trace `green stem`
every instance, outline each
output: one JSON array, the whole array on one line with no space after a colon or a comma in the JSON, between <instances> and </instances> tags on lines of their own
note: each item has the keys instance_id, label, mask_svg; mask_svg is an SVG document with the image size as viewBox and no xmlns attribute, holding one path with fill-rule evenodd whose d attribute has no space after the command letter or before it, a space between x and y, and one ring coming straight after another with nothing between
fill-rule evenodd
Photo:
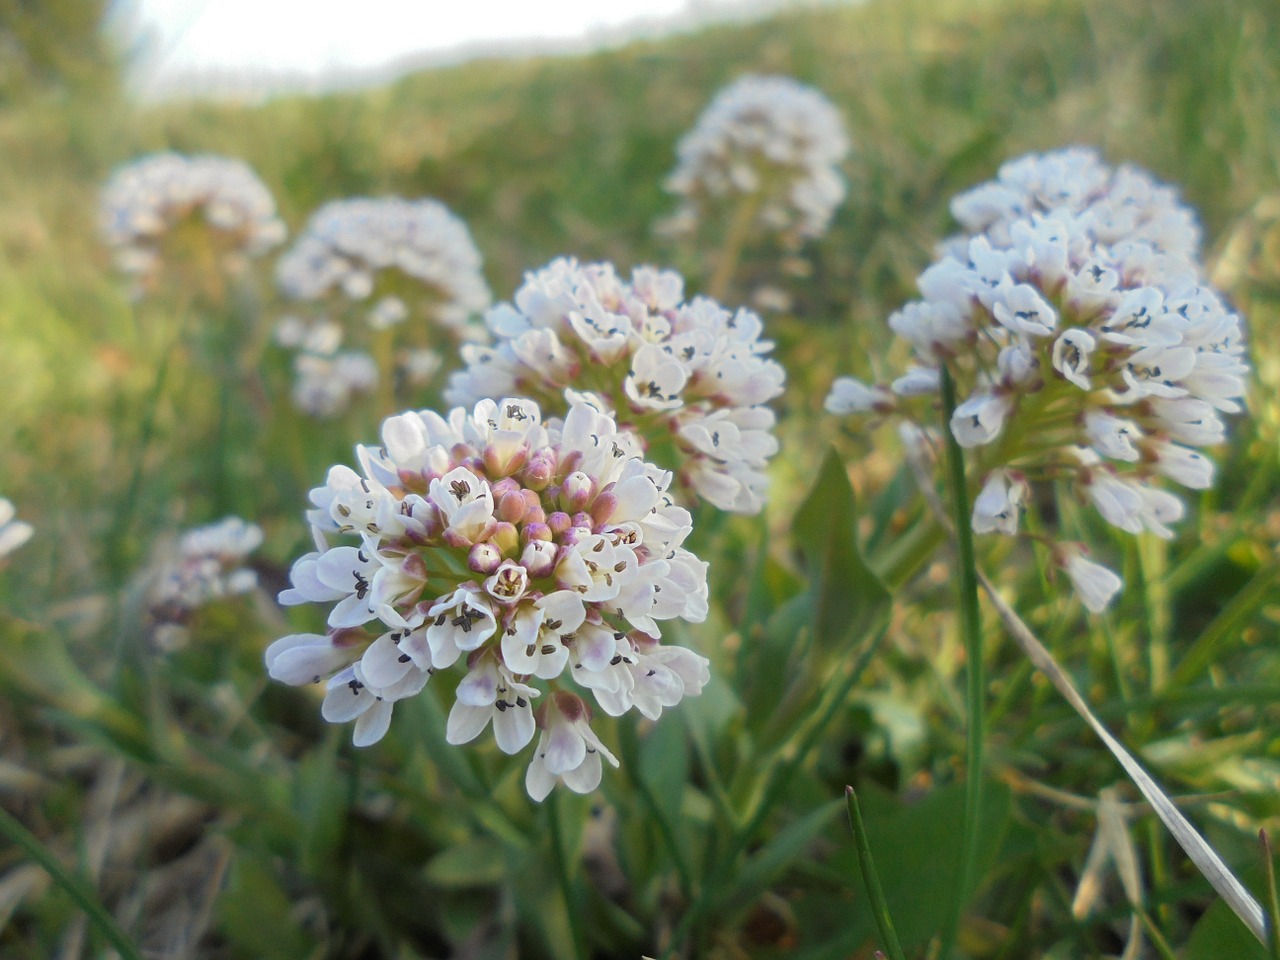
<instances>
[{"instance_id":1,"label":"green stem","mask_svg":"<svg viewBox=\"0 0 1280 960\"><path fill-rule=\"evenodd\" d=\"M956 406L956 388L948 367L943 363L941 370L943 421L952 512L959 561L959 599L962 631L966 650L967 684L967 742L966 785L961 856L950 911L943 932L940 960L950 960L964 911L974 888L983 782L984 694L983 655L976 566L963 452L949 426Z\"/></svg>"},{"instance_id":2,"label":"green stem","mask_svg":"<svg viewBox=\"0 0 1280 960\"><path fill-rule=\"evenodd\" d=\"M756 193L745 196L739 204L732 220L714 272L707 285L707 295L718 301L722 301L727 293L739 260L759 208L761 194Z\"/></svg>"},{"instance_id":3,"label":"green stem","mask_svg":"<svg viewBox=\"0 0 1280 960\"><path fill-rule=\"evenodd\" d=\"M70 872L42 842L4 809L0 807L0 830L51 876L54 881L65 890L104 937L125 960L141 960L141 956L133 943L98 900L93 890L78 876Z\"/></svg>"},{"instance_id":4,"label":"green stem","mask_svg":"<svg viewBox=\"0 0 1280 960\"><path fill-rule=\"evenodd\" d=\"M574 885L569 863L569 855L561 822L561 803L559 791L553 790L550 795L547 810L550 823L551 841L555 869L566 909L575 960L584 960L587 956L581 917L581 904Z\"/></svg>"},{"instance_id":5,"label":"green stem","mask_svg":"<svg viewBox=\"0 0 1280 960\"><path fill-rule=\"evenodd\" d=\"M1278 891L1274 859L1269 836L1265 829L1260 831L1259 836L1265 863L1265 871L1267 879L1267 900L1268 916L1267 920L1268 946L1272 960L1280 960L1280 891Z\"/></svg>"},{"instance_id":6,"label":"green stem","mask_svg":"<svg viewBox=\"0 0 1280 960\"><path fill-rule=\"evenodd\" d=\"M638 742L634 723L622 722L619 726L619 741L625 767L649 815L656 824L660 835L672 859L678 876L682 894L687 902L692 895L692 877L674 828L642 772Z\"/></svg>"},{"instance_id":7,"label":"green stem","mask_svg":"<svg viewBox=\"0 0 1280 960\"><path fill-rule=\"evenodd\" d=\"M846 797L849 816L858 856L860 869L883 945L888 952L889 960L906 960L898 940L873 860L855 791L852 786L846 786Z\"/></svg>"}]
</instances>

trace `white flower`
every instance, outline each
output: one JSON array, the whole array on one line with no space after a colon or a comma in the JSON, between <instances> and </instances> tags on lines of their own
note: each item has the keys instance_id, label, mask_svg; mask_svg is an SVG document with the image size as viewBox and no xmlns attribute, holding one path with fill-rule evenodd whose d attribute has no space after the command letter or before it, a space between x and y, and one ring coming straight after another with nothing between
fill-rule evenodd
<instances>
[{"instance_id":1,"label":"white flower","mask_svg":"<svg viewBox=\"0 0 1280 960\"><path fill-rule=\"evenodd\" d=\"M0 558L4 557L25 543L31 536L34 531L29 524L15 519L16 512L12 504L8 499L0 498Z\"/></svg>"},{"instance_id":2,"label":"white flower","mask_svg":"<svg viewBox=\"0 0 1280 960\"><path fill-rule=\"evenodd\" d=\"M115 249L118 267L125 272L151 280L164 264L162 248L167 236L187 220L196 219L224 244L224 265L235 270L242 256L259 256L283 241L286 232L269 191L248 166L239 160L211 155L186 156L176 153L160 153L143 157L117 170L103 189L100 202L100 226L107 243Z\"/></svg>"},{"instance_id":3,"label":"white flower","mask_svg":"<svg viewBox=\"0 0 1280 960\"><path fill-rule=\"evenodd\" d=\"M1140 458L1140 453L1134 444L1142 439L1142 431L1133 421L1116 417L1102 411L1092 410L1085 414L1085 428L1092 445L1100 454L1111 459L1129 462L1137 462Z\"/></svg>"},{"instance_id":4,"label":"white flower","mask_svg":"<svg viewBox=\"0 0 1280 960\"><path fill-rule=\"evenodd\" d=\"M255 571L241 565L262 542L264 533L257 526L235 517L229 517L217 523L193 529L183 535L175 552L162 557L159 569L151 583L148 593L148 605L151 616L158 623L184 624L196 610L216 600L251 592L258 586ZM0 501L0 540L3 539L3 507L6 501Z\"/></svg>"},{"instance_id":5,"label":"white flower","mask_svg":"<svg viewBox=\"0 0 1280 960\"><path fill-rule=\"evenodd\" d=\"M667 189L681 197L684 203L674 222L687 229L694 226L708 206L748 194L757 196L756 222L765 230L786 232L797 237L820 237L846 192L839 168L850 147L839 112L823 94L786 76L745 76L719 92L692 129L677 145L678 165L666 183Z\"/></svg>"},{"instance_id":6,"label":"white flower","mask_svg":"<svg viewBox=\"0 0 1280 960\"><path fill-rule=\"evenodd\" d=\"M676 301L684 284L677 273L639 267L627 284L608 263L582 264L564 257L527 275L512 302L488 310L484 320L496 343L492 347L467 346L461 351L467 367L451 376L445 396L452 402L468 404L519 385L549 411L584 402L587 391L577 389L580 378L590 378L590 406L613 412L617 432L644 431L648 447L675 451L675 460L663 465L677 471L679 481L723 509L755 513L761 509L767 484L766 462L776 451L773 414L765 405L782 393L786 372L766 356L773 344L762 338L763 324L756 314L743 308L732 312L704 296L685 302Z\"/></svg>"},{"instance_id":7,"label":"white flower","mask_svg":"<svg viewBox=\"0 0 1280 960\"><path fill-rule=\"evenodd\" d=\"M932 396L937 395L940 389L940 374L937 368L912 366L908 369L907 373L893 381L890 388L895 395L902 397Z\"/></svg>"},{"instance_id":8,"label":"white flower","mask_svg":"<svg viewBox=\"0 0 1280 960\"><path fill-rule=\"evenodd\" d=\"M1092 613L1100 613L1108 606L1115 595L1121 589L1123 582L1116 574L1104 566L1085 559L1078 545L1066 544L1058 547L1058 562L1069 578L1083 605Z\"/></svg>"},{"instance_id":9,"label":"white flower","mask_svg":"<svg viewBox=\"0 0 1280 960\"><path fill-rule=\"evenodd\" d=\"M455 745L469 742L479 736L492 719L496 743L505 754L516 754L531 741L535 731L535 723L531 702L540 694L537 689L515 681L509 671L492 656L482 655L471 667L468 674L458 685L455 703L447 719L446 741Z\"/></svg>"},{"instance_id":10,"label":"white flower","mask_svg":"<svg viewBox=\"0 0 1280 960\"><path fill-rule=\"evenodd\" d=\"M616 768L618 761L590 728L587 707L580 698L563 691L557 691L551 697L544 714L545 722L534 756L526 774L526 788L532 799L539 801L545 799L558 779L576 793L589 793L598 786L602 775L602 757Z\"/></svg>"},{"instance_id":11,"label":"white flower","mask_svg":"<svg viewBox=\"0 0 1280 960\"><path fill-rule=\"evenodd\" d=\"M1064 331L1054 342L1052 354L1052 367L1067 380L1083 390L1090 391L1089 366L1090 356L1098 344L1093 336L1083 329L1075 328Z\"/></svg>"},{"instance_id":12,"label":"white flower","mask_svg":"<svg viewBox=\"0 0 1280 960\"><path fill-rule=\"evenodd\" d=\"M702 689L709 675L706 661L689 651L656 645L664 621L708 617L707 566L682 545L692 530L692 517L668 492L674 475L642 460L636 435L621 431L602 405L579 397L563 420L543 421L539 405L525 398L487 399L444 416L429 411L401 414L383 422L380 446L356 448L360 471L336 465L312 495L308 514L318 549L296 560L282 604L329 603L329 634L294 634L272 643L265 658L270 676L293 685L331 678L322 713L332 723L356 719L356 745L370 744L386 733L393 701L418 693L431 675L465 659L468 671L450 711L446 735L451 744L471 741L492 721L498 746L511 754L525 747L535 730L531 702L570 675L619 678L591 686L605 710L637 709L649 717ZM600 778L599 747L588 727L551 716L543 740L576 739L593 745L571 765L553 748L533 782L548 786L560 777L574 789L591 790ZM620 636L644 671L628 678L625 705L619 709L620 674L612 671ZM744 448L758 446L749 417L722 424ZM657 283L647 294L658 301L670 293ZM582 701L557 695L566 711ZM357 543L329 543L333 537L357 538Z\"/></svg>"},{"instance_id":13,"label":"white flower","mask_svg":"<svg viewBox=\"0 0 1280 960\"><path fill-rule=\"evenodd\" d=\"M893 409L895 402L892 392L880 386L870 387L854 377L839 377L833 383L824 405L828 412L839 415L877 411L883 412Z\"/></svg>"},{"instance_id":14,"label":"white flower","mask_svg":"<svg viewBox=\"0 0 1280 960\"><path fill-rule=\"evenodd\" d=\"M1208 489L1213 485L1214 463L1204 455L1173 443L1161 442L1154 446L1156 470L1165 476L1191 489Z\"/></svg>"},{"instance_id":15,"label":"white flower","mask_svg":"<svg viewBox=\"0 0 1280 960\"><path fill-rule=\"evenodd\" d=\"M961 447L970 448L990 443L999 436L1012 407L1012 400L1009 396L989 394L975 394L956 408L951 420L951 429Z\"/></svg>"},{"instance_id":16,"label":"white flower","mask_svg":"<svg viewBox=\"0 0 1280 960\"><path fill-rule=\"evenodd\" d=\"M988 478L981 491L974 501L971 525L976 533L998 532L1010 535L1016 534L1023 504L1028 493L1028 487L1024 478L1004 470L995 470Z\"/></svg>"}]
</instances>

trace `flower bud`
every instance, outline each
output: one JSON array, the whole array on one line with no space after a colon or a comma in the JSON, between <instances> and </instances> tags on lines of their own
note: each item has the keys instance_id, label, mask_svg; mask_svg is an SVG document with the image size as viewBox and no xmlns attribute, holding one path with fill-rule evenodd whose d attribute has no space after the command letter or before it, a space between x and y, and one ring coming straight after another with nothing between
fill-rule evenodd
<instances>
[{"instance_id":1,"label":"flower bud","mask_svg":"<svg viewBox=\"0 0 1280 960\"><path fill-rule=\"evenodd\" d=\"M582 511L591 501L593 494L593 484L591 479L587 474L580 472L575 472L566 477L561 492L561 500L569 511L576 512Z\"/></svg>"},{"instance_id":2,"label":"flower bud","mask_svg":"<svg viewBox=\"0 0 1280 960\"><path fill-rule=\"evenodd\" d=\"M496 524L490 539L498 548L504 557L511 557L515 555L519 547L519 535L517 529L512 523L503 521Z\"/></svg>"},{"instance_id":3,"label":"flower bud","mask_svg":"<svg viewBox=\"0 0 1280 960\"><path fill-rule=\"evenodd\" d=\"M572 520L568 513L557 511L550 514L547 518L547 524L554 536L559 536L565 533L572 525Z\"/></svg>"},{"instance_id":4,"label":"flower bud","mask_svg":"<svg viewBox=\"0 0 1280 960\"><path fill-rule=\"evenodd\" d=\"M521 556L521 563L528 572L529 576L535 579L550 576L555 568L558 550L555 544L549 540L530 540L526 546Z\"/></svg>"},{"instance_id":5,"label":"flower bud","mask_svg":"<svg viewBox=\"0 0 1280 960\"><path fill-rule=\"evenodd\" d=\"M528 457L528 449L523 443L513 449L510 445L489 444L483 450L483 461L489 476L507 476L521 469Z\"/></svg>"},{"instance_id":6,"label":"flower bud","mask_svg":"<svg viewBox=\"0 0 1280 960\"><path fill-rule=\"evenodd\" d=\"M521 536L522 542L526 544L536 541L549 541L553 540L553 534L550 526L545 523L537 522L527 522L521 530Z\"/></svg>"},{"instance_id":7,"label":"flower bud","mask_svg":"<svg viewBox=\"0 0 1280 960\"><path fill-rule=\"evenodd\" d=\"M617 508L618 500L616 495L611 492L604 492L596 497L590 508L590 514L594 526L602 525L607 522Z\"/></svg>"},{"instance_id":8,"label":"flower bud","mask_svg":"<svg viewBox=\"0 0 1280 960\"><path fill-rule=\"evenodd\" d=\"M492 542L484 542L473 545L468 556L468 566L472 571L486 575L494 572L504 560L500 551Z\"/></svg>"},{"instance_id":9,"label":"flower bud","mask_svg":"<svg viewBox=\"0 0 1280 960\"><path fill-rule=\"evenodd\" d=\"M497 516L502 520L514 524L519 524L524 518L526 510L526 501L520 492L512 491L503 495L498 502Z\"/></svg>"},{"instance_id":10,"label":"flower bud","mask_svg":"<svg viewBox=\"0 0 1280 960\"><path fill-rule=\"evenodd\" d=\"M522 473L522 481L525 487L533 491L542 491L548 486L555 473L556 466L554 458L546 452L537 452L526 464Z\"/></svg>"}]
</instances>

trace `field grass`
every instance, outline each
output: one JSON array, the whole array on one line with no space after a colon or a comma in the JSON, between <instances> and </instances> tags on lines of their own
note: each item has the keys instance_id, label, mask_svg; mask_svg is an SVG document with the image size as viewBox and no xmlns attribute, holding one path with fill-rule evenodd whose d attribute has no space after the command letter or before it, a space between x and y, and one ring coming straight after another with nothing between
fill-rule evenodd
<instances>
[{"instance_id":1,"label":"field grass","mask_svg":"<svg viewBox=\"0 0 1280 960\"><path fill-rule=\"evenodd\" d=\"M884 893L908 957L922 957L941 932L963 832L966 655L954 599L954 555L930 525L890 427L859 435L821 411L835 374L884 375L906 357L884 323L952 227L946 202L1015 155L1083 143L1177 185L1202 218L1211 274L1246 317L1256 382L1218 457L1220 473L1169 544L1109 534L1102 523L1066 515L1135 586L1106 617L1086 617L1021 546L982 544L977 560L1060 660L1104 720L1175 796L1226 862L1261 896L1264 873L1257 830L1280 828L1280 16L1274 0L1188 0L1178 3L873 0L793 12L579 57L484 61L412 75L383 89L244 105L182 102L141 108L111 88L80 95L38 94L0 107L0 486L38 533L0 568L0 800L49 853L82 878L144 956L176 958L660 957L871 958L877 936L844 816L843 784L857 786ZM260 344L281 309L265 263L252 285L215 306L188 292L132 303L95 231L97 191L114 166L158 148L244 158L271 188L292 231L329 198L389 194L438 197L471 226L497 299L509 298L524 272L560 255L676 266L698 292L711 272L708 248L663 239L652 228L675 204L661 189L679 139L718 88L745 71L787 73L822 89L843 111L856 148L846 167L851 193L829 233L789 265L766 247L748 250L727 301L743 301L762 285L785 289L793 308L768 322L788 375L768 512L758 520L699 512L696 545L713 567L713 615L685 638L712 660L714 683L648 731L615 725L624 764L595 796L532 805L522 791L523 768L492 751L445 747L442 706L431 696L406 705L385 742L363 752L320 722L310 697L266 682L260 652L275 637L313 622L270 601L306 543L305 494L391 411L361 407L334 424L309 424L288 406L286 361ZM1119 956L1139 916L1145 957L1246 960L1268 956L1215 896L1090 731L1008 640L993 609L984 605L988 754L975 887L960 927L958 955L993 960ZM140 592L155 543L234 512L267 532L256 566L265 594L205 611L186 650L160 655L147 640ZM110 945L71 895L10 846L0 851L0 956L22 960L106 956ZM1116 870L1086 865L1103 809L1123 822L1140 872L1141 909L1131 910ZM890 607L865 579L824 585L822 549L855 529L868 563L894 590ZM812 613L843 602L887 617L884 637L814 634ZM857 512L819 467L832 444L848 467ZM1092 910L1072 909L1082 877L1099 886Z\"/></svg>"}]
</instances>

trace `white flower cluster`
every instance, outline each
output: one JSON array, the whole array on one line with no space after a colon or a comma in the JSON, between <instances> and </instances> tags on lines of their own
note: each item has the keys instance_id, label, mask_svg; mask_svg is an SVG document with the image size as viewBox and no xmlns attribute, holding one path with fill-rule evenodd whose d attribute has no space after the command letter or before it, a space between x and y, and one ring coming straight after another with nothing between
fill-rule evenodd
<instances>
[{"instance_id":1,"label":"white flower cluster","mask_svg":"<svg viewBox=\"0 0 1280 960\"><path fill-rule=\"evenodd\" d=\"M373 329L384 329L405 322L415 309L459 336L468 337L475 331L471 319L490 305L491 296L481 271L482 259L465 224L441 203L433 199L357 198L330 202L318 209L294 244L277 265L278 285L288 297L309 301L322 300L337 290L354 302L372 301L364 318Z\"/></svg>"},{"instance_id":2,"label":"white flower cluster","mask_svg":"<svg viewBox=\"0 0 1280 960\"><path fill-rule=\"evenodd\" d=\"M34 531L30 525L16 519L16 512L12 502L5 498L0 498L0 559L4 558L29 540Z\"/></svg>"},{"instance_id":3,"label":"white flower cluster","mask_svg":"<svg viewBox=\"0 0 1280 960\"><path fill-rule=\"evenodd\" d=\"M601 778L603 759L618 763L592 730L584 692L613 717L635 708L652 720L709 681L708 661L685 648L662 644L660 622L676 618L697 622L707 615L706 564L681 545L692 529L691 516L666 493L672 474L643 461L635 436L617 430L614 420L587 404L574 404L564 421L544 421L536 402L504 398L454 410L445 418L428 411L391 416L382 426L382 446L356 448L362 472L335 465L323 486L312 491L308 516L319 548L296 561L282 604L331 603L326 634L292 634L273 643L264 654L270 676L291 685L328 681L321 714L331 722L355 721L353 741L362 747L384 736L396 701L418 694L434 673L462 662L466 667L447 721L447 741L457 745L474 740L490 723L499 749L514 755L542 731L525 781L531 797L543 799L558 779L577 792L594 790ZM335 535L358 539L356 544L330 544Z\"/></svg>"},{"instance_id":4,"label":"white flower cluster","mask_svg":"<svg viewBox=\"0 0 1280 960\"><path fill-rule=\"evenodd\" d=\"M841 378L826 401L831 413L908 411L914 397L937 397L940 362L948 362L965 396L949 426L983 477L972 519L974 531L1016 534L1034 482L1066 481L1111 524L1128 532L1173 536L1168 525L1184 516L1184 501L1156 484L1161 478L1197 490L1213 483L1213 463L1198 449L1220 444L1226 434L1221 414L1238 412L1247 374L1240 320L1199 276L1195 219L1172 191L1134 168L1107 169L1092 151L1073 149L1018 160L1002 168L998 179L955 199L952 212L974 234L952 240L917 282L923 298L890 316L891 329L911 343L920 363L886 388ZM1056 544L1055 557L1089 610L1101 611L1122 586L1116 574L1085 558L1080 544Z\"/></svg>"},{"instance_id":5,"label":"white flower cluster","mask_svg":"<svg viewBox=\"0 0 1280 960\"><path fill-rule=\"evenodd\" d=\"M285 240L286 228L277 215L273 196L248 165L239 160L213 155L185 155L167 152L144 157L117 170L103 188L100 204L100 224L105 240L114 248L118 266L124 272L144 278L155 275L163 263L162 245L167 235L196 215L226 244L232 267L239 266L238 256L258 256Z\"/></svg>"},{"instance_id":6,"label":"white flower cluster","mask_svg":"<svg viewBox=\"0 0 1280 960\"><path fill-rule=\"evenodd\" d=\"M704 296L683 303L683 281L677 273L645 267L635 269L630 283L624 282L608 262L582 265L567 257L527 275L512 304L502 304L487 312L485 321L496 342L493 346L466 344L461 350L467 368L452 375L446 394L447 402L468 405L482 398L514 393L530 396L549 407L585 397L608 413L616 409L619 426L639 433L652 448L674 447L680 462L662 465L678 469L682 481L720 509L749 513L761 511L767 484L766 465L778 446L772 431L776 417L765 404L783 392L784 368L766 356L773 344L763 339L761 318L744 307L732 313Z\"/></svg>"},{"instance_id":7,"label":"white flower cluster","mask_svg":"<svg viewBox=\"0 0 1280 960\"><path fill-rule=\"evenodd\" d=\"M341 349L342 329L339 324L323 319L310 323L295 316L287 316L278 323L275 332L275 340L281 346L295 351L293 364L295 376L292 398L296 407L310 416L321 419L332 417L346 410L354 396L368 393L376 388L379 374L376 362L367 352Z\"/></svg>"},{"instance_id":8,"label":"white flower cluster","mask_svg":"<svg viewBox=\"0 0 1280 960\"><path fill-rule=\"evenodd\" d=\"M216 523L192 529L181 537L175 555L167 559L152 583L148 598L148 605L153 619L163 624L182 625L202 606L217 600L250 592L258 586L255 571L241 565L263 542L263 531L257 526L236 517L228 517Z\"/></svg>"},{"instance_id":9,"label":"white flower cluster","mask_svg":"<svg viewBox=\"0 0 1280 960\"><path fill-rule=\"evenodd\" d=\"M720 91L677 147L678 165L666 183L667 190L684 198L672 225L676 230L695 227L706 205L744 197L757 197L756 222L767 231L793 234L796 238L817 237L825 233L833 213L845 197L846 185L838 169L851 147L838 109L820 92L788 76L746 76Z\"/></svg>"}]
</instances>

